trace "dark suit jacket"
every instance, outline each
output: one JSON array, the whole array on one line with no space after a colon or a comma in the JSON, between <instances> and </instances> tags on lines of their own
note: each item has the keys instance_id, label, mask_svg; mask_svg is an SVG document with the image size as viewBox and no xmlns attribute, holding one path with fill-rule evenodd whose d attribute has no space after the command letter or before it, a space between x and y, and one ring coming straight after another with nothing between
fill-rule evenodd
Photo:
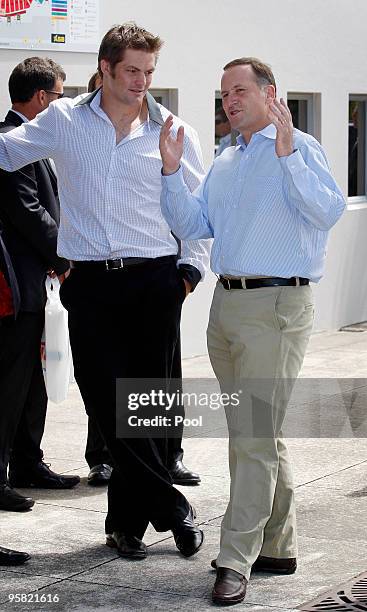
<instances>
[{"instance_id":1,"label":"dark suit jacket","mask_svg":"<svg viewBox=\"0 0 367 612\"><path fill-rule=\"evenodd\" d=\"M3 274L7 283L10 288L13 302L14 316L16 317L19 311L20 305L20 295L19 288L12 263L4 242L2 238L2 225L0 221L0 270ZM0 290L0 304L2 301L2 296Z\"/></svg>"},{"instance_id":2,"label":"dark suit jacket","mask_svg":"<svg viewBox=\"0 0 367 612\"><path fill-rule=\"evenodd\" d=\"M57 274L62 274L70 267L67 261L57 256L56 252L59 217L59 206L56 177L48 160L41 160L11 173L0 170L0 220L3 226L2 237L12 261L20 292L20 310L34 312L42 310L46 302L45 279L47 270L54 269ZM4 122L0 123L0 133L7 132L23 123L21 117L12 111L9 111Z\"/></svg>"}]
</instances>

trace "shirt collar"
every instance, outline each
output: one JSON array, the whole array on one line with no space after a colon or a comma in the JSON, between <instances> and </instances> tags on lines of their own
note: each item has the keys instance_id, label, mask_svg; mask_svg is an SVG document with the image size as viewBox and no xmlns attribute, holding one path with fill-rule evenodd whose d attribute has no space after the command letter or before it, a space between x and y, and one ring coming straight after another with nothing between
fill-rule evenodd
<instances>
[{"instance_id":1,"label":"shirt collar","mask_svg":"<svg viewBox=\"0 0 367 612\"><path fill-rule=\"evenodd\" d=\"M253 134L252 138L255 136L260 135L272 140L276 140L276 127L271 123L266 126L266 127L259 131L254 134ZM246 148L247 146L242 135L241 134L236 138L237 144L237 148Z\"/></svg>"},{"instance_id":2,"label":"shirt collar","mask_svg":"<svg viewBox=\"0 0 367 612\"><path fill-rule=\"evenodd\" d=\"M23 114L16 110L12 109L11 109L13 113L17 114L25 123L29 122L29 119L23 115Z\"/></svg>"},{"instance_id":3,"label":"shirt collar","mask_svg":"<svg viewBox=\"0 0 367 612\"><path fill-rule=\"evenodd\" d=\"M148 114L149 120L157 123L162 126L164 122L159 105L151 94L147 92L145 97L147 102L148 110ZM100 88L84 97L76 103L76 106L80 106L88 104L96 113L100 112L101 108L100 106L102 89Z\"/></svg>"},{"instance_id":4,"label":"shirt collar","mask_svg":"<svg viewBox=\"0 0 367 612\"><path fill-rule=\"evenodd\" d=\"M95 95L94 96L90 98L90 106L94 111L98 109L100 109L101 97L101 88L99 88L95 93Z\"/></svg>"},{"instance_id":5,"label":"shirt collar","mask_svg":"<svg viewBox=\"0 0 367 612\"><path fill-rule=\"evenodd\" d=\"M276 139L276 128L273 123L271 123L268 125L262 130L256 133L259 134L260 134L267 138L274 140Z\"/></svg>"}]
</instances>

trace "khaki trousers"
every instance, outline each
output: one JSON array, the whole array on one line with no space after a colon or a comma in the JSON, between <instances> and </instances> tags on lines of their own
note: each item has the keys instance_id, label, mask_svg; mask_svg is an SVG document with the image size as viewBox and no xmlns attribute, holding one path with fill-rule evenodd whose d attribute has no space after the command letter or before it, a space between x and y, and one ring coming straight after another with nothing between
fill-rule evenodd
<instances>
[{"instance_id":1,"label":"khaki trousers","mask_svg":"<svg viewBox=\"0 0 367 612\"><path fill-rule=\"evenodd\" d=\"M226 408L229 436L230 500L222 522L220 548L217 564L239 572L249 579L251 567L259 554L269 557L288 558L297 556L295 505L291 466L286 445L281 430L287 404L292 386L300 370L313 324L313 298L310 286L290 286L226 291L218 281L213 297L207 334L210 360L223 392L239 391L242 399L238 408Z\"/></svg>"}]
</instances>

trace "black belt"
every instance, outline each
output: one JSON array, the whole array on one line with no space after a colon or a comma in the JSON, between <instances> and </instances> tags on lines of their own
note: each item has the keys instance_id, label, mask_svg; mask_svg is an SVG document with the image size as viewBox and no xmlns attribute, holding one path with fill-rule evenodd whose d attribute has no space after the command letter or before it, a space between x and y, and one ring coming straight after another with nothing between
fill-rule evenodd
<instances>
[{"instance_id":1,"label":"black belt","mask_svg":"<svg viewBox=\"0 0 367 612\"><path fill-rule=\"evenodd\" d=\"M233 279L219 276L219 280L226 290L237 289L252 289L264 287L285 286L301 286L309 284L309 279L300 277L284 278L279 277L239 279Z\"/></svg>"},{"instance_id":2,"label":"black belt","mask_svg":"<svg viewBox=\"0 0 367 612\"><path fill-rule=\"evenodd\" d=\"M122 258L94 261L93 260L87 261L71 261L71 268L94 271L99 270L109 271L123 269L128 267L153 263L163 263L168 261L171 259L177 261L177 255L169 255L155 258L137 258L139 257Z\"/></svg>"}]
</instances>

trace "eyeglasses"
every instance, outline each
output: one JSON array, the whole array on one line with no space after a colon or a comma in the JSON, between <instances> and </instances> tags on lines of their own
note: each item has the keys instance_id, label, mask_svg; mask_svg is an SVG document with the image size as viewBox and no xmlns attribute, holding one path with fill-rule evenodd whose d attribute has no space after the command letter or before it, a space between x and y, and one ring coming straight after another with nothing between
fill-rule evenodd
<instances>
[{"instance_id":1,"label":"eyeglasses","mask_svg":"<svg viewBox=\"0 0 367 612\"><path fill-rule=\"evenodd\" d=\"M56 95L58 100L59 99L60 99L64 97L64 93L56 92L58 91L48 90L43 90L47 93L50 93Z\"/></svg>"}]
</instances>

